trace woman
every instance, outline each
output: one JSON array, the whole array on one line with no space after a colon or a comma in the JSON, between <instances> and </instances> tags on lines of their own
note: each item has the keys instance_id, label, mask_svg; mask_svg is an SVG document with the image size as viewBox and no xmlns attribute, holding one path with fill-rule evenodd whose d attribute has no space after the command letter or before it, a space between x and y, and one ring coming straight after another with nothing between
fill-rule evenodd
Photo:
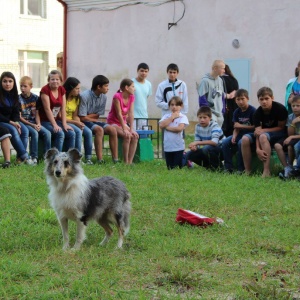
<instances>
[{"instance_id":1,"label":"woman","mask_svg":"<svg viewBox=\"0 0 300 300\"><path fill-rule=\"evenodd\" d=\"M236 90L238 90L239 86L237 79L236 79L231 71L230 67L226 64L225 67L225 74L221 76L221 77L223 81L224 91L226 94L230 94L234 97L230 99L230 97L226 99L226 108L224 116L224 121L222 126L222 130L223 130L225 136L229 136L233 134L233 121L232 123L233 114L234 110L238 107L235 101L235 99L234 95Z\"/></svg>"},{"instance_id":2,"label":"woman","mask_svg":"<svg viewBox=\"0 0 300 300\"><path fill-rule=\"evenodd\" d=\"M75 133L72 127L67 124L66 117L66 102L65 89L61 86L62 80L62 76L60 72L56 70L52 70L48 76L48 84L44 86L41 90L40 95L42 106L39 110L39 114L42 126L49 130L54 138L54 144L58 151L63 151L64 140L65 142L65 150L75 147Z\"/></svg>"},{"instance_id":3,"label":"woman","mask_svg":"<svg viewBox=\"0 0 300 300\"><path fill-rule=\"evenodd\" d=\"M66 91L66 116L68 125L72 127L75 133L75 146L81 153L82 139L82 134L84 138L84 145L86 164L93 165L93 162L91 161L92 155L92 131L81 122L78 113L78 107L80 103L80 82L77 78L69 77L65 82L63 86Z\"/></svg>"},{"instance_id":4,"label":"woman","mask_svg":"<svg viewBox=\"0 0 300 300\"><path fill-rule=\"evenodd\" d=\"M115 127L119 138L120 136L123 140L123 147L122 145L124 163L128 164L132 164L136 149L139 136L134 129L134 90L135 90L133 81L129 79L123 79L120 85L120 89L113 97L112 106L107 118L107 123Z\"/></svg>"},{"instance_id":5,"label":"woman","mask_svg":"<svg viewBox=\"0 0 300 300\"><path fill-rule=\"evenodd\" d=\"M2 72L0 79L1 83L0 88L0 125L8 129L11 136L11 142L13 146L17 153L17 163L24 163L29 165L33 165L33 162L26 151L28 142L28 138L29 134L28 130L24 124L20 123L19 100L18 92L15 77L11 72Z\"/></svg>"},{"instance_id":6,"label":"woman","mask_svg":"<svg viewBox=\"0 0 300 300\"><path fill-rule=\"evenodd\" d=\"M300 66L300 62L299 60L298 65L295 70L295 77L291 78L288 82L286 86L285 101L285 106L287 109L289 114L293 113L292 109L291 108L291 101L293 97L293 96L298 95L300 94L300 79L299 72Z\"/></svg>"}]
</instances>

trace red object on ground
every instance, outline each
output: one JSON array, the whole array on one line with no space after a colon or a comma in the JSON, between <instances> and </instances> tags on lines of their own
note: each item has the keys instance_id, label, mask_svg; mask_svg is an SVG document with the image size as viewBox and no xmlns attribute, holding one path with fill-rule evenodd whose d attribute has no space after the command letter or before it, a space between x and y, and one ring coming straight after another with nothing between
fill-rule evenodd
<instances>
[{"instance_id":1,"label":"red object on ground","mask_svg":"<svg viewBox=\"0 0 300 300\"><path fill-rule=\"evenodd\" d=\"M211 225L214 223L221 223L224 221L218 218L210 218L197 213L179 208L177 214L176 218L176 222L183 224L184 223L188 223L192 225L206 227L207 225Z\"/></svg>"}]
</instances>

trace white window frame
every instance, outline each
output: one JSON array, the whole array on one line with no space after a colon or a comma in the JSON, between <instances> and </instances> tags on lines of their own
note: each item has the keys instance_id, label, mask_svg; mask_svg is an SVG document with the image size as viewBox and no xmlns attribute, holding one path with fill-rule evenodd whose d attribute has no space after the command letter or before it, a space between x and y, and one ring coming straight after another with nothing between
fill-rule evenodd
<instances>
[{"instance_id":1,"label":"white window frame","mask_svg":"<svg viewBox=\"0 0 300 300\"><path fill-rule=\"evenodd\" d=\"M40 14L35 15L30 13L29 10L29 2L32 0L20 0L20 15L33 18L39 18L46 19L47 15L46 10L46 0L37 0L40 1L41 10Z\"/></svg>"}]
</instances>

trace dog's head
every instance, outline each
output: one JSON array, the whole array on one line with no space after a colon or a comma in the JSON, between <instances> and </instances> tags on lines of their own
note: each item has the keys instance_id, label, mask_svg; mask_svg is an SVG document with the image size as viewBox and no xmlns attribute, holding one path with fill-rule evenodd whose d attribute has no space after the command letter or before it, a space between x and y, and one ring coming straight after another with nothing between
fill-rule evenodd
<instances>
[{"instance_id":1,"label":"dog's head","mask_svg":"<svg viewBox=\"0 0 300 300\"><path fill-rule=\"evenodd\" d=\"M55 148L51 148L46 152L45 157L45 161L46 165L45 172L47 176L53 176L57 178L62 179L75 176L82 171L80 164L80 161L82 156L80 152L76 149L71 149L67 152L60 152Z\"/></svg>"}]
</instances>

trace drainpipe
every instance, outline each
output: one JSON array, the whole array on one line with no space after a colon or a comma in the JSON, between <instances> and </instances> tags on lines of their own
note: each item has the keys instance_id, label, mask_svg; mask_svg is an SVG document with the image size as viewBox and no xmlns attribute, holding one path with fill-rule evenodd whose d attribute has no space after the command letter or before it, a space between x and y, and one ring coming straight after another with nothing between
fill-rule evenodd
<instances>
[{"instance_id":1,"label":"drainpipe","mask_svg":"<svg viewBox=\"0 0 300 300\"><path fill-rule=\"evenodd\" d=\"M67 77L67 40L67 5L64 1L60 0L56 0L60 3L61 3L64 8L63 21L63 27L64 25L63 34L63 74L64 72L63 76L64 78L62 79L66 79Z\"/></svg>"}]
</instances>

